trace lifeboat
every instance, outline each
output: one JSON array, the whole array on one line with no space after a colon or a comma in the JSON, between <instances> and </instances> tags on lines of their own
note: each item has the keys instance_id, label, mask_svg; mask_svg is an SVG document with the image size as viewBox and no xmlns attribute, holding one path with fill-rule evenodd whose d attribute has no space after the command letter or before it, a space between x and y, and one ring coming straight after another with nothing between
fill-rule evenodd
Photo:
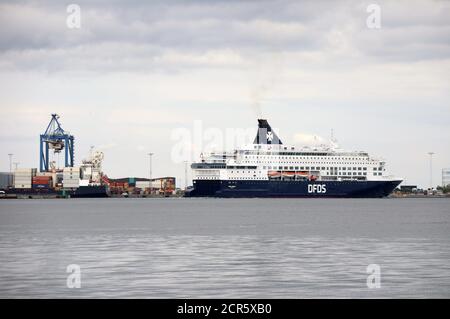
<instances>
[{"instance_id":1,"label":"lifeboat","mask_svg":"<svg viewBox=\"0 0 450 319\"><path fill-rule=\"evenodd\" d=\"M282 172L282 176L285 177L295 177L295 172L289 171L285 171L287 172Z\"/></svg>"},{"instance_id":2,"label":"lifeboat","mask_svg":"<svg viewBox=\"0 0 450 319\"><path fill-rule=\"evenodd\" d=\"M269 177L279 177L281 176L281 172L277 171L269 171L268 174Z\"/></svg>"},{"instance_id":3,"label":"lifeboat","mask_svg":"<svg viewBox=\"0 0 450 319\"><path fill-rule=\"evenodd\" d=\"M304 171L299 171L295 173L297 176L308 177L308 172Z\"/></svg>"}]
</instances>

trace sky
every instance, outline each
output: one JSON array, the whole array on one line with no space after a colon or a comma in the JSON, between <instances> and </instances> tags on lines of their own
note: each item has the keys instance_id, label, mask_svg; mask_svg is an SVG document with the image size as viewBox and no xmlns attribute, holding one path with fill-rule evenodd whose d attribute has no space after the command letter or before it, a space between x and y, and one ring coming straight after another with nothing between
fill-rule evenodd
<instances>
[{"instance_id":1,"label":"sky","mask_svg":"<svg viewBox=\"0 0 450 319\"><path fill-rule=\"evenodd\" d=\"M23 1L0 1L0 171L9 171L9 152L19 167L39 167L39 134L44 132L52 113L59 114L62 127L75 136L75 160L77 165L88 155L91 145L106 153L102 168L109 177L149 176L149 152L153 153L153 176L176 176L178 186L184 187L184 161L195 161L204 149L233 149L229 134L241 130L256 134L257 117L267 118L284 144L309 145L329 140L331 130L343 149L362 150L386 160L389 172L405 179L405 183L428 187L430 179L429 152L433 150L433 185L440 184L442 167L450 167L450 1L202 1L198 0L178 1ZM375 3L380 10L378 29L370 23L373 12L367 8ZM180 145L189 146L189 156L178 156ZM73 3L80 9L79 20L67 6ZM53 159L62 165L63 157ZM74 26L73 21L80 21L79 28ZM216 144L215 137L226 142Z\"/></svg>"}]
</instances>

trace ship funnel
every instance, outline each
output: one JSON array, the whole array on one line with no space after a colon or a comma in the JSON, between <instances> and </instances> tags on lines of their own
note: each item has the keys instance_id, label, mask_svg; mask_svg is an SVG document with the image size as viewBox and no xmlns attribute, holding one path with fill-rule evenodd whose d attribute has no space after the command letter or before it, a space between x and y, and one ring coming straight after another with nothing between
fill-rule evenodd
<instances>
[{"instance_id":1,"label":"ship funnel","mask_svg":"<svg viewBox=\"0 0 450 319\"><path fill-rule=\"evenodd\" d=\"M254 144L278 144L278 145L282 144L282 142L275 133L270 126L267 120L265 119L258 119L258 131L254 141Z\"/></svg>"}]
</instances>

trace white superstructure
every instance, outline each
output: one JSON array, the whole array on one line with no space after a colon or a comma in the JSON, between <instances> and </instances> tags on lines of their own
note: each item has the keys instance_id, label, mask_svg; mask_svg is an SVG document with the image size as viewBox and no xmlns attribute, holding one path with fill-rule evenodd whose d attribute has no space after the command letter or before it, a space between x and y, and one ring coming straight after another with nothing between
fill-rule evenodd
<instances>
[{"instance_id":1,"label":"white superstructure","mask_svg":"<svg viewBox=\"0 0 450 319\"><path fill-rule=\"evenodd\" d=\"M102 170L102 162L105 155L101 152L97 151L93 152L91 151L89 158L83 160L81 165L78 167L67 167L63 169L63 187L73 189L77 188L81 186L99 186L102 184L101 180L103 175Z\"/></svg>"},{"instance_id":2,"label":"white superstructure","mask_svg":"<svg viewBox=\"0 0 450 319\"><path fill-rule=\"evenodd\" d=\"M93 185L97 186L101 185L101 181L103 173L102 170L102 162L104 158L104 153L99 151L91 152L91 153L88 159L84 159L80 168L81 170L81 176L80 185L83 186Z\"/></svg>"}]
</instances>

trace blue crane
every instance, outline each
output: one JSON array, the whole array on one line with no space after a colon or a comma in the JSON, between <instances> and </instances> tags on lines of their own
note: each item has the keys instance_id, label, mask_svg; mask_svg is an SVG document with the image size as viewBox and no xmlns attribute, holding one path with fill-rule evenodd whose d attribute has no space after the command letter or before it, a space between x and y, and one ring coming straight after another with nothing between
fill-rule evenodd
<instances>
[{"instance_id":1,"label":"blue crane","mask_svg":"<svg viewBox=\"0 0 450 319\"><path fill-rule=\"evenodd\" d=\"M45 133L40 135L40 172L44 172L49 171L49 164L50 160L49 155L49 150L53 150L54 153L59 153L64 149L65 157L65 167L73 167L74 163L74 136L71 135L63 130L58 120L60 115L56 114L51 114L52 118L46 129Z\"/></svg>"}]
</instances>

